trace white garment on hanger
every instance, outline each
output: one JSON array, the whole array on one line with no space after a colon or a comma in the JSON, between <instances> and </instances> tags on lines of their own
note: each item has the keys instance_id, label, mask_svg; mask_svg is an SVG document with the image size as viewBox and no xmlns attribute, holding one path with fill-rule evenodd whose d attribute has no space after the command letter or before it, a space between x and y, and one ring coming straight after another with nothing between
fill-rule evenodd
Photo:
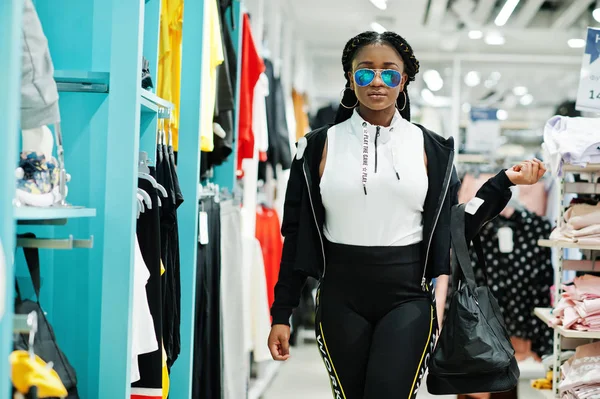
<instances>
[{"instance_id":1,"label":"white garment on hanger","mask_svg":"<svg viewBox=\"0 0 600 399\"><path fill-rule=\"evenodd\" d=\"M253 110L253 130L255 138L255 144L259 152L266 153L269 147L267 119L266 98L269 94L269 80L265 73L262 73L259 78L254 89Z\"/></svg>"},{"instance_id":2,"label":"white garment on hanger","mask_svg":"<svg viewBox=\"0 0 600 399\"><path fill-rule=\"evenodd\" d=\"M245 351L243 301L243 289L242 228L240 208L231 201L223 201L221 205L220 217L221 225L221 277L220 281L221 291L222 353L223 353L222 362L223 399L237 399L246 397L249 375L248 365L249 353Z\"/></svg>"},{"instance_id":3,"label":"white garment on hanger","mask_svg":"<svg viewBox=\"0 0 600 399\"><path fill-rule=\"evenodd\" d=\"M134 267L133 296L132 321L132 364L130 372L130 377L131 383L138 381L140 377L138 365L138 356L146 353L150 353L159 349L154 326L154 321L149 306L146 291L146 286L147 282L150 277L150 273L144 261L136 235L135 242Z\"/></svg>"},{"instance_id":4,"label":"white garment on hanger","mask_svg":"<svg viewBox=\"0 0 600 399\"><path fill-rule=\"evenodd\" d=\"M555 116L547 121L544 130L544 142L542 146L545 152L545 156L550 164L552 173L555 177L562 175L562 164L566 163L579 166L585 166L589 163L600 163L600 119L596 118L589 118L577 117L573 118L560 116Z\"/></svg>"}]
</instances>

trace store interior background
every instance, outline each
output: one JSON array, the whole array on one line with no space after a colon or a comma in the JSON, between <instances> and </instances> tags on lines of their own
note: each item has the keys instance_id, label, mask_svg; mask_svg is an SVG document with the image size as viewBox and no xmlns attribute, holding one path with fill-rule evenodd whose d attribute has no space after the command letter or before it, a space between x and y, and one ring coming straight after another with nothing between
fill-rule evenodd
<instances>
[{"instance_id":1,"label":"store interior background","mask_svg":"<svg viewBox=\"0 0 600 399\"><path fill-rule=\"evenodd\" d=\"M341 56L345 43L356 34L368 30L397 32L410 43L421 66L417 79L409 87L413 122L420 123L446 137L453 135L460 144L460 151L464 153L472 108L495 108L500 127L500 144L510 154L518 146L517 154L524 156L539 156L545 122L556 113L560 105L576 100L587 27L600 27L600 3L593 0L281 0L247 0L246 4L252 19L253 31L264 44L280 72L284 87L305 93L309 115L330 104L337 107L345 83L341 63ZM304 331L299 346L292 351L292 360L279 369L264 398L330 398L330 393L318 354L311 343L312 331ZM527 399L543 398L545 394L530 388L529 370L522 370L525 377L519 387L519 397ZM425 389L420 389L419 398L429 397ZM583 112L583 116L596 116Z\"/></svg>"},{"instance_id":2,"label":"store interior background","mask_svg":"<svg viewBox=\"0 0 600 399\"><path fill-rule=\"evenodd\" d=\"M362 31L386 29L397 32L408 40L421 64L421 72L409 87L414 121L428 121L428 126L445 136L458 135L468 122L471 107L497 107L503 132L535 137L541 143L541 130L545 122L562 102L576 98L586 27L599 25L592 13L600 5L590 0L329 0L284 1L247 0L256 34L264 30L264 44L275 53L273 59L281 59L281 79L307 95L309 107L312 112L329 103L337 103L345 83L341 66L341 52L347 40ZM505 6L516 5L513 12L500 14Z\"/></svg>"}]
</instances>

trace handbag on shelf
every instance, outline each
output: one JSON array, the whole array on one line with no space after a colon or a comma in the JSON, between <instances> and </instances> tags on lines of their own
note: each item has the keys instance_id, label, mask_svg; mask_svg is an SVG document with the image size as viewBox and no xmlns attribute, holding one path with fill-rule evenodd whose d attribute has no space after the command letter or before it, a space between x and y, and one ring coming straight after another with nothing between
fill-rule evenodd
<instances>
[{"instance_id":1,"label":"handbag on shelf","mask_svg":"<svg viewBox=\"0 0 600 399\"><path fill-rule=\"evenodd\" d=\"M499 305L488 286L477 286L465 234L465 204L453 206L451 226L453 275L452 293L446 319L430 363L427 384L429 392L436 395L445 395L500 392L509 391L517 386L520 374L513 347L510 340ZM472 242L477 255L478 267L485 273L485 258L479 235L476 235Z\"/></svg>"},{"instance_id":2,"label":"handbag on shelf","mask_svg":"<svg viewBox=\"0 0 600 399\"><path fill-rule=\"evenodd\" d=\"M33 352L47 363L52 362L53 368L57 373L68 392L67 399L79 399L77 388L77 379L75 370L57 344L55 334L42 309L39 301L41 284L39 254L37 249L33 248L23 248L27 265L36 297L35 301L23 299L17 282L15 282L15 287L17 295L15 302L15 314L20 314L27 315L34 311L37 315L37 331L34 338ZM29 348L29 339L28 334L14 334L14 338L13 345L15 350L23 350L27 351ZM35 234L27 233L18 237L35 238Z\"/></svg>"}]
</instances>

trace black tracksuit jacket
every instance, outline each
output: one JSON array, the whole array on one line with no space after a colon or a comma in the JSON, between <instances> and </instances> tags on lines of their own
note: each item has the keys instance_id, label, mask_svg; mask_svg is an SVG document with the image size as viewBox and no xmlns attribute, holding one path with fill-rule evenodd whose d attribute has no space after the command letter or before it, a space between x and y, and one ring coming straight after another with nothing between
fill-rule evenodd
<instances>
[{"instance_id":1,"label":"black tracksuit jacket","mask_svg":"<svg viewBox=\"0 0 600 399\"><path fill-rule=\"evenodd\" d=\"M285 237L278 281L275 288L275 300L271 310L273 324L288 324L293 310L298 306L302 289L308 277L319 279L326 273L326 265L323 229L325 212L320 193L319 168L330 124L310 133L299 140L297 154L292 163L285 199L281 234ZM445 139L417 124L423 132L425 152L427 157L429 186L424 205L423 220L423 247L424 277L422 283L425 288L428 281L442 274L450 274L450 229L451 209L458 201L459 180L453 164L454 156L454 138ZM466 234L468 243L484 224L497 216L505 207L511 197L511 183L505 172L501 171L489 180L477 193L477 197L485 201L474 215L466 214Z\"/></svg>"}]
</instances>

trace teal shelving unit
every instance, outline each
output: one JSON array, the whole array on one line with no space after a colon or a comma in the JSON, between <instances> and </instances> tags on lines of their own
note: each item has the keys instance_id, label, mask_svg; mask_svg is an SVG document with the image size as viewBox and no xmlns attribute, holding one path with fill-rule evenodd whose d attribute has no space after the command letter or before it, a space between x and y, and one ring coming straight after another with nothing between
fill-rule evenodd
<instances>
[{"instance_id":1,"label":"teal shelving unit","mask_svg":"<svg viewBox=\"0 0 600 399\"><path fill-rule=\"evenodd\" d=\"M0 398L8 398L10 390L10 371L8 357L12 350L13 324L13 315L12 306L14 295L14 286L12 282L14 277L13 258L12 249L15 242L15 226L13 214L12 196L4 194L14 192L15 187L14 170L17 157L17 136L19 121L21 44L21 25L23 5L21 0L2 0L0 4L0 86L2 90L0 97L0 112L3 116L0 120L0 187L0 240L6 256L5 287L1 287L4 292L4 313L0 319L0 376Z\"/></svg>"},{"instance_id":2,"label":"teal shelving unit","mask_svg":"<svg viewBox=\"0 0 600 399\"><path fill-rule=\"evenodd\" d=\"M18 155L22 6L22 0L0 0L0 134L0 239L7 255L5 313L0 320L0 392L0 399L8 398L10 384L8 356L12 348L12 332L14 319L22 329L23 318L12 318L13 276L22 279L27 275L23 257L18 250L15 262L15 232L34 232L38 237L58 239L93 239L93 249L40 250L42 281L41 302L54 329L59 344L77 371L80 396L87 399L128 398L130 394L132 295L134 240L136 228L136 193L139 151L146 151L153 164L157 145L157 129L161 119L167 118L174 105L141 87L142 56L148 59L153 80L157 85L159 27L161 0L130 1L116 0L38 0L34 2L49 44L60 94L61 124L65 153L65 166L71 178L67 200L73 207L43 209L13 206L15 184L14 171ZM186 1L184 8L178 174L185 201L178 210L181 266L181 353L171 370L170 399L189 399L191 395L194 326L199 198L201 80L203 33L206 0ZM235 151L228 162L216 169L215 182L232 190L235 184ZM236 30L232 30L236 47L241 39L241 4L235 0L233 10Z\"/></svg>"}]
</instances>

